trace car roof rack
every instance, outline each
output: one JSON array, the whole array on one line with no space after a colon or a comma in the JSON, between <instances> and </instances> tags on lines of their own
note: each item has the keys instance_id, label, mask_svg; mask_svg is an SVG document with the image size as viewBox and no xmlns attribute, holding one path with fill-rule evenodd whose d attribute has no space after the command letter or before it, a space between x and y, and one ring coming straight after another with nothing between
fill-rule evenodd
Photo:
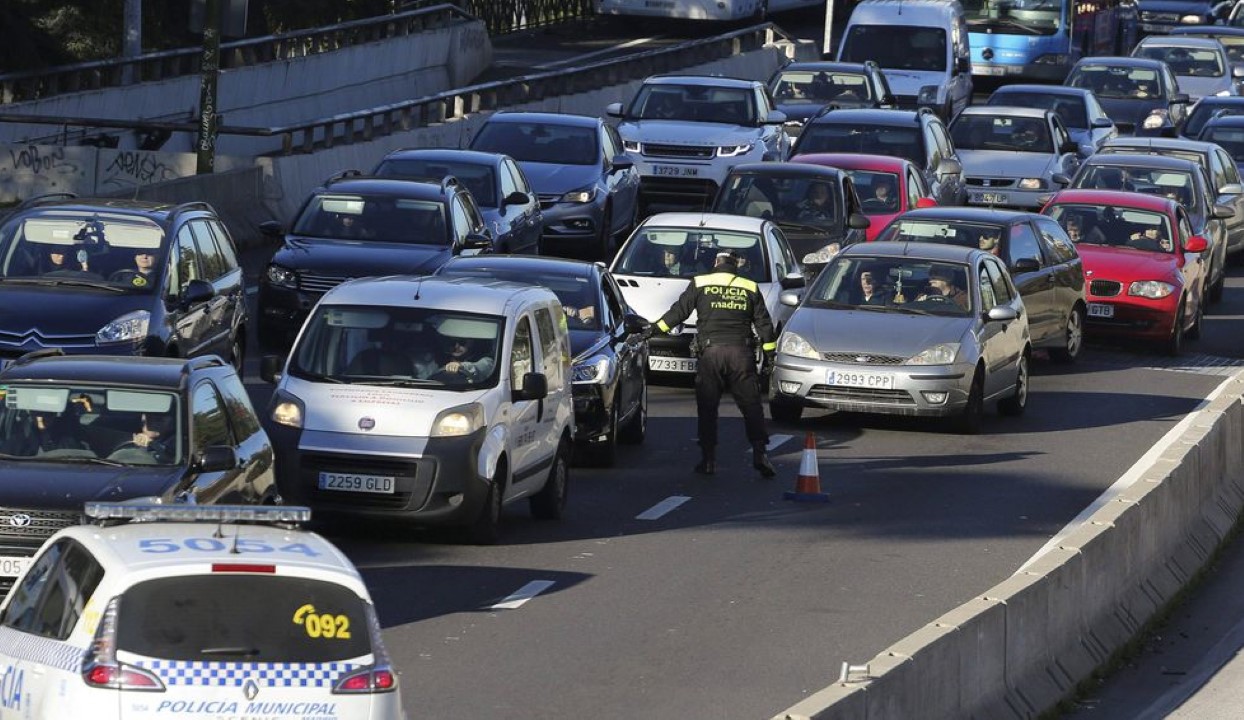
<instances>
[{"instance_id":1,"label":"car roof rack","mask_svg":"<svg viewBox=\"0 0 1244 720\"><path fill-rule=\"evenodd\" d=\"M18 211L39 205L52 202L59 200L75 199L79 196L70 192L61 192L57 193L48 193L35 196L22 201L13 211Z\"/></svg>"},{"instance_id":2,"label":"car roof rack","mask_svg":"<svg viewBox=\"0 0 1244 720\"><path fill-rule=\"evenodd\" d=\"M58 346L53 348L42 348L25 353L16 359L11 363L10 367L14 367L27 364L43 358L64 356L65 352Z\"/></svg>"},{"instance_id":3,"label":"car roof rack","mask_svg":"<svg viewBox=\"0 0 1244 720\"><path fill-rule=\"evenodd\" d=\"M330 185L336 182L363 177L362 171L357 169L346 169L334 174L324 181L324 185Z\"/></svg>"},{"instance_id":4,"label":"car roof rack","mask_svg":"<svg viewBox=\"0 0 1244 720\"><path fill-rule=\"evenodd\" d=\"M221 367L226 364L224 360L218 356L214 355L208 355L189 359L185 364L184 371L191 371L205 369L213 367Z\"/></svg>"},{"instance_id":5,"label":"car roof rack","mask_svg":"<svg viewBox=\"0 0 1244 720\"><path fill-rule=\"evenodd\" d=\"M258 505L205 505L185 503L130 502L86 502L83 514L93 523L103 526L111 526L134 522L164 522L193 523L197 522L218 524L231 523L265 525L289 528L295 528L311 520L311 509L304 506Z\"/></svg>"},{"instance_id":6,"label":"car roof rack","mask_svg":"<svg viewBox=\"0 0 1244 720\"><path fill-rule=\"evenodd\" d=\"M183 213L195 211L206 211L214 214L215 210L210 204L204 201L190 201L175 205L169 212L169 219L172 219Z\"/></svg>"}]
</instances>

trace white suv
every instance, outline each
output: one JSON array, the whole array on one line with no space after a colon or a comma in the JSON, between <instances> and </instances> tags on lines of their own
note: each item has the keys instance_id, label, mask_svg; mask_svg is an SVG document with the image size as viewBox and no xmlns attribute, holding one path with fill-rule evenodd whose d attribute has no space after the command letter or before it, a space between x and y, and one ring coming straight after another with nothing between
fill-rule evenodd
<instances>
[{"instance_id":1,"label":"white suv","mask_svg":"<svg viewBox=\"0 0 1244 720\"><path fill-rule=\"evenodd\" d=\"M742 163L786 160L791 142L783 127L787 115L774 109L766 87L758 81L711 76L668 76L649 77L626 109L621 102L607 106L606 115L623 119L617 127L627 153L633 158L641 176L641 199L646 209L657 205L667 209L702 209L711 205L718 189L732 167Z\"/></svg>"}]
</instances>

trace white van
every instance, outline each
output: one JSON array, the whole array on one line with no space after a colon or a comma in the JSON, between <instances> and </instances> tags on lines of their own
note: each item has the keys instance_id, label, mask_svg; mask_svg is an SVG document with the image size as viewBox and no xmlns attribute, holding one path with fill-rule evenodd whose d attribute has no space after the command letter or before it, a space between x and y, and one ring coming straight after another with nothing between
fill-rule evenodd
<instances>
[{"instance_id":1,"label":"white van","mask_svg":"<svg viewBox=\"0 0 1244 720\"><path fill-rule=\"evenodd\" d=\"M570 341L560 302L547 288L478 278L383 277L345 282L322 297L299 333L288 359L268 355L261 364L261 376L277 385L265 418L276 453L277 484L287 502L310 506L319 514L405 519L425 524L466 526L473 542L496 542L502 505L528 497L533 516L557 520L564 511L574 423Z\"/></svg>"},{"instance_id":2,"label":"white van","mask_svg":"<svg viewBox=\"0 0 1244 720\"><path fill-rule=\"evenodd\" d=\"M968 31L962 6L955 0L862 0L853 11L840 44L837 60L847 62L875 61L881 68L901 108L931 107L947 122L970 103L973 91Z\"/></svg>"}]
</instances>

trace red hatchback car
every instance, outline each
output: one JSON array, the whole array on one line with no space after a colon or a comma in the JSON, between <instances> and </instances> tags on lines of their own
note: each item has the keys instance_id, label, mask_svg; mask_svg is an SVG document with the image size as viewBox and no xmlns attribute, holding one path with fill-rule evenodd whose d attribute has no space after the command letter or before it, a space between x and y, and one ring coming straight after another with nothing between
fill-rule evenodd
<instances>
[{"instance_id":1,"label":"red hatchback car","mask_svg":"<svg viewBox=\"0 0 1244 720\"><path fill-rule=\"evenodd\" d=\"M866 232L866 240L870 242L898 215L912 209L933 207L937 205L919 170L907 159L876 155L823 153L799 155L791 158L790 162L820 165L845 170L853 181L862 204L862 211L872 222Z\"/></svg>"},{"instance_id":2,"label":"red hatchback car","mask_svg":"<svg viewBox=\"0 0 1244 720\"><path fill-rule=\"evenodd\" d=\"M1082 259L1088 293L1087 332L1104 336L1134 338L1161 342L1169 354L1180 354L1185 335L1194 339L1200 336L1206 278L1204 254L1208 248L1207 239L1193 234L1185 211L1178 203L1160 196L1117 191L1091 190L1064 190L1057 193L1041 212L1057 221L1068 232Z\"/></svg>"}]
</instances>

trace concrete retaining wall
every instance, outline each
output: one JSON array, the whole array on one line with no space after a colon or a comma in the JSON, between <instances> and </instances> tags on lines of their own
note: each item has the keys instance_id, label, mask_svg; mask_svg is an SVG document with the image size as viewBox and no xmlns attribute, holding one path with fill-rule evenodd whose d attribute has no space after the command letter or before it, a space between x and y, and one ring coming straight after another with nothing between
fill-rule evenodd
<instances>
[{"instance_id":1,"label":"concrete retaining wall","mask_svg":"<svg viewBox=\"0 0 1244 720\"><path fill-rule=\"evenodd\" d=\"M991 720L1036 717L1073 693L1075 686L1114 654L1181 590L1229 533L1244 504L1244 377L1243 372L1231 378L1191 420L1176 441L1130 485L1036 561L987 592L916 631L870 661L867 677L835 683L776 716L774 720L890 720L956 718Z\"/></svg>"}]
</instances>

